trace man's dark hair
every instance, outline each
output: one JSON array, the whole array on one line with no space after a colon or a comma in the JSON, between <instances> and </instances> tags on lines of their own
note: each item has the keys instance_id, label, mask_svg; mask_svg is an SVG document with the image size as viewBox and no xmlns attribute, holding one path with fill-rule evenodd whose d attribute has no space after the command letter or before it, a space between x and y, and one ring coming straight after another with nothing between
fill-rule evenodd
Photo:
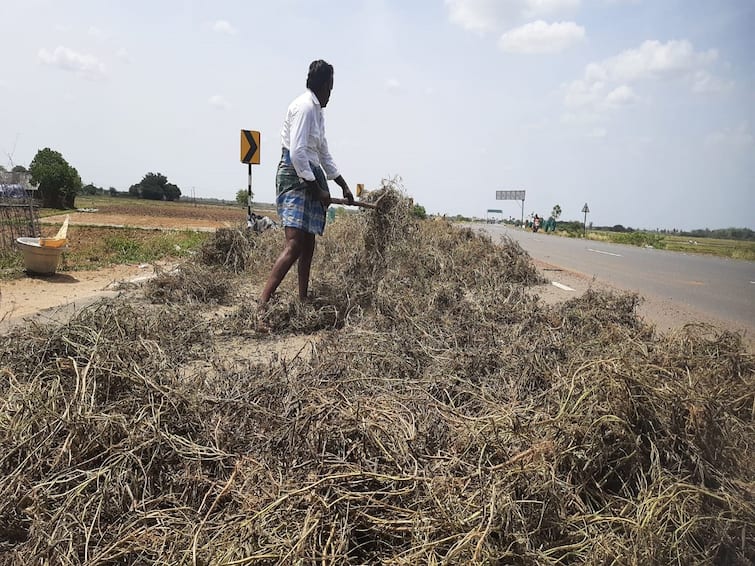
<instances>
[{"instance_id":1,"label":"man's dark hair","mask_svg":"<svg viewBox=\"0 0 755 566\"><path fill-rule=\"evenodd\" d=\"M306 87L313 91L317 90L325 85L333 76L334 71L333 66L323 60L317 60L310 63L306 86Z\"/></svg>"}]
</instances>

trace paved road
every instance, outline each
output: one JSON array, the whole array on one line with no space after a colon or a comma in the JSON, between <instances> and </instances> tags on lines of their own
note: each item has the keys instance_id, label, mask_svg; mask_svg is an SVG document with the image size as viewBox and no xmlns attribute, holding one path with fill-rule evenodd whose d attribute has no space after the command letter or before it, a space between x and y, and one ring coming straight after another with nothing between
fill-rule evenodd
<instances>
[{"instance_id":1,"label":"paved road","mask_svg":"<svg viewBox=\"0 0 755 566\"><path fill-rule=\"evenodd\" d=\"M482 228L494 237L508 236L517 241L535 259L608 282L617 287L637 292L641 295L671 300L718 319L731 321L742 327L755 328L755 262L684 253L552 236L498 225L477 225L476 228Z\"/></svg>"}]
</instances>

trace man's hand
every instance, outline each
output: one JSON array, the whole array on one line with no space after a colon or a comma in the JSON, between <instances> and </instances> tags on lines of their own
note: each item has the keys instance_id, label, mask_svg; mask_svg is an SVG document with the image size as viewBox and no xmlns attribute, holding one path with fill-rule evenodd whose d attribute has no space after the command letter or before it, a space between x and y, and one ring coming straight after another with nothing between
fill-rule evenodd
<instances>
[{"instance_id":1,"label":"man's hand","mask_svg":"<svg viewBox=\"0 0 755 566\"><path fill-rule=\"evenodd\" d=\"M344 186L343 189L343 197L348 200L349 204L353 204L354 200L354 197L348 186Z\"/></svg>"},{"instance_id":2,"label":"man's hand","mask_svg":"<svg viewBox=\"0 0 755 566\"><path fill-rule=\"evenodd\" d=\"M318 194L317 197L323 206L323 207L327 209L330 206L331 202L331 197L329 193L329 192L320 189Z\"/></svg>"}]
</instances>

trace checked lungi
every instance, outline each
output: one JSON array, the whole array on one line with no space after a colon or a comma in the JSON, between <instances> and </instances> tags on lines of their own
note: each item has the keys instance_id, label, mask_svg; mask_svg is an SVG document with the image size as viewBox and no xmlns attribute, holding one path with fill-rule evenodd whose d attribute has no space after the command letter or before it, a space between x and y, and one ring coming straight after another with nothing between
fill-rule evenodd
<instances>
[{"instance_id":1,"label":"checked lungi","mask_svg":"<svg viewBox=\"0 0 755 566\"><path fill-rule=\"evenodd\" d=\"M282 157L277 170L276 179L276 204L279 217L282 226L296 228L308 233L322 235L324 230L326 218L326 209L299 178L290 160L289 152L284 147ZM311 168L321 189L329 192L326 178L321 168L310 163Z\"/></svg>"}]
</instances>

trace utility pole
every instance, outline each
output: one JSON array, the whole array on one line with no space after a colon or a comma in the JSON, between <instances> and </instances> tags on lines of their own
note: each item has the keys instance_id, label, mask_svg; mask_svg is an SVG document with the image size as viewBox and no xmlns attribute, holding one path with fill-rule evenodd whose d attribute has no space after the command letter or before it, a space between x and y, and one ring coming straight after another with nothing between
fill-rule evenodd
<instances>
[{"instance_id":1,"label":"utility pole","mask_svg":"<svg viewBox=\"0 0 755 566\"><path fill-rule=\"evenodd\" d=\"M583 237L586 237L586 221L587 215L590 211L587 203L585 203L582 209L582 211L584 214L583 235Z\"/></svg>"}]
</instances>

